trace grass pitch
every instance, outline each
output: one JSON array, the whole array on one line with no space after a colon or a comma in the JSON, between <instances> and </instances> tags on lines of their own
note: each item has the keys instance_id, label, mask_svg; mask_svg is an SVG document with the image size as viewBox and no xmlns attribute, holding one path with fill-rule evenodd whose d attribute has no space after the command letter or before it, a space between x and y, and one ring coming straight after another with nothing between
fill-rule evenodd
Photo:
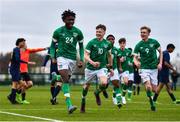
<instances>
[{"instance_id":1,"label":"grass pitch","mask_svg":"<svg viewBox=\"0 0 180 122\"><path fill-rule=\"evenodd\" d=\"M180 121L180 105L173 104L170 98L165 90L162 91L158 99L159 104L156 105L158 111L154 112L150 111L150 106L143 87L139 95L132 96L132 101L125 105L119 110L117 106L113 105L112 100L112 89L111 85L108 89L109 98L105 99L101 94L102 105L97 107L93 93L95 87L91 87L89 92L87 96L86 111L84 114L80 113L81 94L82 88L81 86L71 86L71 95L72 103L78 106L78 109L74 113L70 115L67 113L67 109L65 103L62 91L60 93L58 97L59 105L50 105L50 93L49 86L35 86L27 92L27 100L32 103L29 105L13 105L8 102L7 97L10 91L10 87L6 86L0 86L0 121L51 121L55 120L64 121ZM175 96L180 99L180 91L178 86L178 90L174 92Z\"/></svg>"}]
</instances>

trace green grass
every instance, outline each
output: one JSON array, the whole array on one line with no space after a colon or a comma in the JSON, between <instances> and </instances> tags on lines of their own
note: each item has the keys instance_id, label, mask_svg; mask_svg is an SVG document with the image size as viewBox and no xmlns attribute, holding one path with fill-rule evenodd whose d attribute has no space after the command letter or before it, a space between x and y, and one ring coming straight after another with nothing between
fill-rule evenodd
<instances>
[{"instance_id":1,"label":"green grass","mask_svg":"<svg viewBox=\"0 0 180 122\"><path fill-rule=\"evenodd\" d=\"M165 90L162 91L158 100L159 104L157 106L157 111L153 113L150 109L149 103L143 88L141 88L141 92L139 96L132 96L132 101L128 103L119 110L118 110L117 106L113 106L111 96L112 92L111 87L107 88L110 96L109 99L105 99L102 95L102 105L97 107L93 93L94 87L91 87L87 97L86 113L82 114L79 109L80 108L81 94L81 86L71 86L71 96L73 104L78 106L78 109L71 115L67 114L67 110L62 92L59 93L58 100L59 104L54 106L50 104L50 96L49 87L47 86L34 87L27 92L27 100L32 103L29 105L14 105L10 104L6 97L10 91L10 87L6 86L0 86L0 111L2 111L20 114L40 117L59 120L68 121L93 121L91 120L100 121L180 121L180 105L173 104ZM39 119L35 119L26 117L21 117L0 113L0 121L40 121ZM180 98L180 91L174 92L175 96Z\"/></svg>"}]
</instances>

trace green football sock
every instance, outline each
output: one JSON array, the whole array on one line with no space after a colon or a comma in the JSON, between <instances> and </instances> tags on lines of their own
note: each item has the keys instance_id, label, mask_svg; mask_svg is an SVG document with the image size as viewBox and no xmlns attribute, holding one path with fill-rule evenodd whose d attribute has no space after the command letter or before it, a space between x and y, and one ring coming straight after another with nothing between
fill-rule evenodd
<instances>
[{"instance_id":1,"label":"green football sock","mask_svg":"<svg viewBox=\"0 0 180 122\"><path fill-rule=\"evenodd\" d=\"M106 86L99 85L99 87L100 88L96 89L95 93L96 91L96 94L98 94L106 89Z\"/></svg>"},{"instance_id":2,"label":"green football sock","mask_svg":"<svg viewBox=\"0 0 180 122\"><path fill-rule=\"evenodd\" d=\"M125 96L126 94L127 86L128 85L124 84L123 89L122 96Z\"/></svg>"},{"instance_id":3,"label":"green football sock","mask_svg":"<svg viewBox=\"0 0 180 122\"><path fill-rule=\"evenodd\" d=\"M117 97L116 96L116 94L115 89L117 88L113 87L113 98Z\"/></svg>"},{"instance_id":4,"label":"green football sock","mask_svg":"<svg viewBox=\"0 0 180 122\"><path fill-rule=\"evenodd\" d=\"M72 104L70 98L70 94L69 83L64 83L62 87L62 89L64 93L66 103L68 107L72 106Z\"/></svg>"},{"instance_id":5,"label":"green football sock","mask_svg":"<svg viewBox=\"0 0 180 122\"><path fill-rule=\"evenodd\" d=\"M88 92L88 89L84 89L83 87L82 96L82 104L86 103L85 102L85 98Z\"/></svg>"},{"instance_id":6,"label":"green football sock","mask_svg":"<svg viewBox=\"0 0 180 122\"><path fill-rule=\"evenodd\" d=\"M121 92L119 88L120 87L114 87L115 92L117 101L119 104L121 101Z\"/></svg>"},{"instance_id":7,"label":"green football sock","mask_svg":"<svg viewBox=\"0 0 180 122\"><path fill-rule=\"evenodd\" d=\"M152 98L152 92L149 90L146 91L147 97L149 97L149 101L151 106L155 106L155 105Z\"/></svg>"},{"instance_id":8,"label":"green football sock","mask_svg":"<svg viewBox=\"0 0 180 122\"><path fill-rule=\"evenodd\" d=\"M132 85L128 87L128 98L131 99L132 91Z\"/></svg>"}]
</instances>

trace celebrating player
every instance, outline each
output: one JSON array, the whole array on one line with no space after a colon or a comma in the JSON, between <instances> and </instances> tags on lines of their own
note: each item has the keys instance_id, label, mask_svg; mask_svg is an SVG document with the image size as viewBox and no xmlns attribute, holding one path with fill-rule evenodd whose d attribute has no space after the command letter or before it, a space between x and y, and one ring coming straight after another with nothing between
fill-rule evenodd
<instances>
[{"instance_id":1,"label":"celebrating player","mask_svg":"<svg viewBox=\"0 0 180 122\"><path fill-rule=\"evenodd\" d=\"M78 42L80 47L79 51L80 55L80 61L78 65L80 67L82 67L83 62L84 58L83 38L83 34L82 33L77 27L73 26L75 21L76 14L73 11L69 10L65 10L62 15L62 19L65 24L65 26L63 26L55 30L53 36L51 45L50 50L51 57L53 61L54 62L55 62L55 58L58 58L57 59L58 70L60 75L61 75L63 83L62 88L63 93L64 91L65 100L68 108L68 112L71 113L77 109L77 107L72 105L70 98L70 89L69 82L71 74L76 64L77 52L76 46ZM58 44L58 50L57 52L56 57L55 56L55 47L54 42L57 42Z\"/></svg>"},{"instance_id":2,"label":"celebrating player","mask_svg":"<svg viewBox=\"0 0 180 122\"><path fill-rule=\"evenodd\" d=\"M129 79L129 68L128 59L131 55L131 51L129 49L125 48L126 46L126 39L124 38L120 38L119 41L119 46L120 46L118 55L120 59L119 71L120 73L121 81L122 83L120 84L124 84L122 86L122 92L123 90L122 95L122 103L125 104L126 104L126 101L125 96L127 91Z\"/></svg>"},{"instance_id":3,"label":"celebrating player","mask_svg":"<svg viewBox=\"0 0 180 122\"><path fill-rule=\"evenodd\" d=\"M110 78L111 83L112 81L113 87L113 103L119 105L117 106L121 107L121 99L122 101L121 94L120 82L119 78L118 65L118 57L119 59L118 54L118 50L114 45L115 41L115 37L114 36L110 34L111 35L108 35L106 39L112 43L113 45L111 52L113 59L113 63L112 67L114 71L114 75L111 77Z\"/></svg>"},{"instance_id":4,"label":"celebrating player","mask_svg":"<svg viewBox=\"0 0 180 122\"><path fill-rule=\"evenodd\" d=\"M87 62L87 66L85 70L85 79L86 81L83 86L82 96L81 107L81 112L83 113L85 112L86 98L87 93L90 86L90 82L91 82L93 77L97 77L97 82L99 83L99 87L95 90L94 94L96 98L97 105L101 105L101 100L99 94L106 89L107 81L107 70L106 66L107 62L107 56L108 54L108 59L110 66L111 67L112 67L112 59L110 49L112 48L112 44L108 41L104 39L104 37L106 30L106 26L101 24L100 23L97 27L96 25L96 38L95 38L88 42L85 52L85 59ZM111 69L110 70L113 76L113 70Z\"/></svg>"},{"instance_id":5,"label":"celebrating player","mask_svg":"<svg viewBox=\"0 0 180 122\"><path fill-rule=\"evenodd\" d=\"M145 26L144 26L140 28L141 36L142 40L135 46L134 53L134 63L141 71L140 70L140 75L142 79L145 86L147 96L149 99L151 107L151 110L154 111L156 110L156 108L152 98L152 91L156 92L158 82L157 79L157 74L158 72L157 67L160 71L162 67L162 53L160 45L158 41L154 39L150 38L149 37L151 30L149 27ZM156 50L158 50L159 54L159 58L160 60L158 64L158 62L157 53L156 55ZM140 63L137 58L138 54L140 54Z\"/></svg>"}]
</instances>

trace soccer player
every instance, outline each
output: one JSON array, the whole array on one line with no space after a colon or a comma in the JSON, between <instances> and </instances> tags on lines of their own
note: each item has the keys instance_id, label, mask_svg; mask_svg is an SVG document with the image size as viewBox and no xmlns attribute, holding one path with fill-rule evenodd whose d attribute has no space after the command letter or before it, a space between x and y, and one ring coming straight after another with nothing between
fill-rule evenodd
<instances>
[{"instance_id":1,"label":"soccer player","mask_svg":"<svg viewBox=\"0 0 180 122\"><path fill-rule=\"evenodd\" d=\"M136 91L138 96L140 94L140 90L141 76L139 74L139 70L133 63L134 69L134 77L133 90L133 94L136 95Z\"/></svg>"},{"instance_id":2,"label":"soccer player","mask_svg":"<svg viewBox=\"0 0 180 122\"><path fill-rule=\"evenodd\" d=\"M122 84L125 84L123 85L122 86L122 103L125 104L126 104L126 101L125 96L127 91L129 80L129 68L128 59L130 56L131 55L131 51L129 49L125 48L126 46L126 40L125 38L121 38L119 39L119 43L120 49L119 47L119 52L118 57L119 55L120 61L119 70Z\"/></svg>"},{"instance_id":3,"label":"soccer player","mask_svg":"<svg viewBox=\"0 0 180 122\"><path fill-rule=\"evenodd\" d=\"M82 95L81 108L81 112L84 113L85 111L86 100L86 96L88 92L89 87L93 77L97 77L98 83L99 83L99 87L95 90L94 94L96 98L96 101L97 105L101 105L101 100L99 94L106 89L107 81L107 67L106 69L107 61L107 54L108 56L108 60L111 68L112 66L112 58L111 53L110 51L112 47L112 43L104 39L104 37L106 30L106 26L101 24L100 24L96 26L96 38L95 38L88 42L85 52L85 59L87 62L87 66L85 70L85 81L86 81L83 86ZM113 75L113 71L114 70L110 69L111 75Z\"/></svg>"},{"instance_id":4,"label":"soccer player","mask_svg":"<svg viewBox=\"0 0 180 122\"><path fill-rule=\"evenodd\" d=\"M7 96L8 100L13 104L15 104L18 102L14 99L16 99L16 94L19 84L21 85L22 84L20 73L20 63L31 64L31 62L28 62L21 60L20 55L20 48L22 48L24 44L25 40L24 38L18 38L16 41L16 46L13 50L12 56L11 59L10 73L12 77L12 89L10 95Z\"/></svg>"},{"instance_id":5,"label":"soccer player","mask_svg":"<svg viewBox=\"0 0 180 122\"><path fill-rule=\"evenodd\" d=\"M113 103L119 106L120 108L121 106L121 98L122 100L121 95L121 91L119 78L118 65L118 57L119 59L118 54L118 47L117 49L114 45L115 41L115 37L114 36L110 34L111 35L108 35L106 39L111 42L113 46L111 50L111 52L113 59L113 63L112 67L114 71L114 75L111 77L110 78L111 83L112 81L113 87Z\"/></svg>"},{"instance_id":6,"label":"soccer player","mask_svg":"<svg viewBox=\"0 0 180 122\"><path fill-rule=\"evenodd\" d=\"M62 78L63 83L62 87L62 91L64 92L65 99L68 109L68 111L70 114L74 112L77 108L77 107L72 105L72 103L70 99L70 85L69 87L70 76L76 64L77 52L76 46L78 42L79 44L80 63L79 61L78 66L78 67L82 67L84 59L84 53L83 42L83 38L84 38L82 33L81 30L74 26L73 27L75 20L76 15L73 11L69 10L65 10L62 15L62 19L65 24L65 25L55 30L53 36L52 42L50 48L50 52L53 62L55 62L55 58L56 58L57 58L57 62L58 68L59 73ZM58 51L55 57L55 47L54 42L57 42L58 44Z\"/></svg>"},{"instance_id":7,"label":"soccer player","mask_svg":"<svg viewBox=\"0 0 180 122\"><path fill-rule=\"evenodd\" d=\"M147 96L149 99L150 104L151 106L151 110L154 111L156 110L156 108L152 98L152 91L156 92L158 82L157 79L157 75L158 71L157 68L160 70L162 67L162 53L160 45L158 41L154 39L150 38L149 37L151 30L149 27L145 26L144 26L140 28L140 31L142 40L135 46L134 53L134 64L138 67L136 68L140 68L140 75L142 79L145 86ZM156 50L158 50L159 54L159 64L158 62L157 53L156 55ZM140 55L140 63L137 58L139 53Z\"/></svg>"},{"instance_id":8,"label":"soccer player","mask_svg":"<svg viewBox=\"0 0 180 122\"><path fill-rule=\"evenodd\" d=\"M129 73L128 80L128 96L127 100L130 101L131 101L132 92L132 88L134 80L134 72L133 61L132 48L127 48L130 50L130 54L128 58L127 56L128 64L128 69Z\"/></svg>"},{"instance_id":9,"label":"soccer player","mask_svg":"<svg viewBox=\"0 0 180 122\"><path fill-rule=\"evenodd\" d=\"M18 91L16 95L16 101L19 103L26 104L30 104L30 102L25 99L26 95L25 91L32 87L33 85L33 83L29 75L28 70L28 65L25 63L20 63L20 69L22 80L25 81L23 86L21 86L21 87ZM24 40L24 44L23 46L20 50L20 56L21 60L28 62L29 60L29 58L30 54L46 50L48 48L39 48L33 49L27 48L26 40ZM22 98L21 100L20 94L21 92ZM32 64L35 64L35 62L32 62Z\"/></svg>"},{"instance_id":10,"label":"soccer player","mask_svg":"<svg viewBox=\"0 0 180 122\"><path fill-rule=\"evenodd\" d=\"M52 98L50 100L51 104L54 105L58 104L57 100L56 99L56 98L60 91L62 86L61 78L58 71L57 66L57 62L54 62L53 64L50 54L50 49L48 49L48 53L45 58L43 65L45 67L49 59L51 60L50 67L50 75L51 85L50 90ZM58 43L56 43L58 42L54 43L55 47L55 56L56 58L56 54L58 50Z\"/></svg>"},{"instance_id":11,"label":"soccer player","mask_svg":"<svg viewBox=\"0 0 180 122\"><path fill-rule=\"evenodd\" d=\"M172 53L174 51L175 47L173 44L168 44L166 49L167 50L163 51L163 63L162 68L159 72L159 84L157 90L157 91L154 96L153 99L154 102L156 102L161 90L165 84L166 88L166 89L169 95L173 102L173 103L178 104L180 104L180 102L178 99L177 101L171 89L170 83L169 80L169 69L173 71L173 72L177 72L176 71L173 67L170 62L170 54L168 53Z\"/></svg>"}]
</instances>

